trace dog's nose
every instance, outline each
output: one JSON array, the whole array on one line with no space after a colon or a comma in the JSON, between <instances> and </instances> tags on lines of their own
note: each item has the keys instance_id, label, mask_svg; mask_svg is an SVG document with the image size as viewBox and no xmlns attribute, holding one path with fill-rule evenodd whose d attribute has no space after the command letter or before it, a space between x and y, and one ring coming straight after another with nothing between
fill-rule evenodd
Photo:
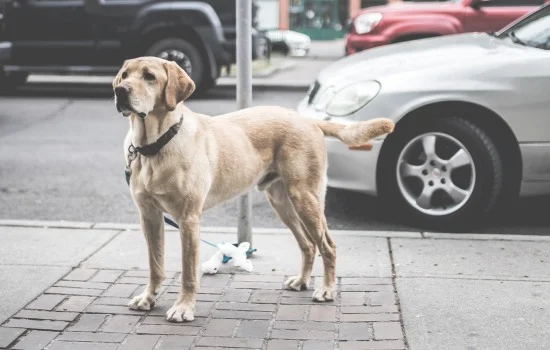
<instances>
[{"instance_id":1,"label":"dog's nose","mask_svg":"<svg viewBox=\"0 0 550 350\"><path fill-rule=\"evenodd\" d=\"M129 93L130 92L130 88L127 87L122 85L120 85L115 87L115 94L118 96L127 96Z\"/></svg>"}]
</instances>

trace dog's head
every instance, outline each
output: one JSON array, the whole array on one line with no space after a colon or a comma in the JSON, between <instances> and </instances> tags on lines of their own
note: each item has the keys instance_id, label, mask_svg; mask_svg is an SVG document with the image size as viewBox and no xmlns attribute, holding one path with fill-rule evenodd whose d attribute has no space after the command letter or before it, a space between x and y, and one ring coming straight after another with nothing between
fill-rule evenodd
<instances>
[{"instance_id":1,"label":"dog's head","mask_svg":"<svg viewBox=\"0 0 550 350\"><path fill-rule=\"evenodd\" d=\"M113 86L117 111L128 117L132 112L143 119L153 110L163 113L174 110L177 104L188 98L195 91L195 84L185 71L174 62L155 57L141 57L133 59L126 60L113 81Z\"/></svg>"}]
</instances>

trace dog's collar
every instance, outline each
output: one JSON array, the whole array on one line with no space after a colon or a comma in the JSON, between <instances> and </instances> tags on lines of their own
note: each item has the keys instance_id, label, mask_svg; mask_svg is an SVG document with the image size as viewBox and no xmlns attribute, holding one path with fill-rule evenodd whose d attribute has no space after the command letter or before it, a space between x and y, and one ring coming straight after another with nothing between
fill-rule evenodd
<instances>
[{"instance_id":1,"label":"dog's collar","mask_svg":"<svg viewBox=\"0 0 550 350\"><path fill-rule=\"evenodd\" d=\"M132 173L131 168L131 164L133 160L137 158L138 154L146 156L151 156L157 154L178 132L182 124L183 120L183 114L178 123L173 125L162 135L154 142L150 144L144 146L136 147L131 144L128 148L128 162L125 169L125 174L127 183L129 183L130 177Z\"/></svg>"},{"instance_id":2,"label":"dog's collar","mask_svg":"<svg viewBox=\"0 0 550 350\"><path fill-rule=\"evenodd\" d=\"M178 123L173 125L162 135L154 142L145 146L135 147L131 144L129 148L130 153L132 153L131 149L140 154L145 156L149 156L156 155L178 132L182 124L183 120L183 114Z\"/></svg>"}]
</instances>

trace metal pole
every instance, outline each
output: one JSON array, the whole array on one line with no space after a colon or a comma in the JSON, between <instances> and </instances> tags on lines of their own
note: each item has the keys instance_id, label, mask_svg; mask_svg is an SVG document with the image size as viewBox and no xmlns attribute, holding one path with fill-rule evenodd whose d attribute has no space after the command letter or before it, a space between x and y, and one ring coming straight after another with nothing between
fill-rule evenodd
<instances>
[{"instance_id":1,"label":"metal pole","mask_svg":"<svg viewBox=\"0 0 550 350\"><path fill-rule=\"evenodd\" d=\"M252 71L251 67L252 59L252 0L236 0L236 27L237 43L236 48L237 78L237 109L243 109L249 107L252 100ZM252 248L252 204L249 192L239 198L238 238L238 242L249 242Z\"/></svg>"}]
</instances>

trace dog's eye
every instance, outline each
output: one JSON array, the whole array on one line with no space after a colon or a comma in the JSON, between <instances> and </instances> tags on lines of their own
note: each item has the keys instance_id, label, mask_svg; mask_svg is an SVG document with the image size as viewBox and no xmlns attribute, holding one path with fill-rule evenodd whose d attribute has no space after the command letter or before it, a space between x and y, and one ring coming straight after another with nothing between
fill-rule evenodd
<instances>
[{"instance_id":1,"label":"dog's eye","mask_svg":"<svg viewBox=\"0 0 550 350\"><path fill-rule=\"evenodd\" d=\"M150 80L155 80L155 76L152 74L148 72L144 72L143 77L145 78L143 79Z\"/></svg>"},{"instance_id":2,"label":"dog's eye","mask_svg":"<svg viewBox=\"0 0 550 350\"><path fill-rule=\"evenodd\" d=\"M127 72L123 72L121 75L122 79L128 78L127 77Z\"/></svg>"}]
</instances>

